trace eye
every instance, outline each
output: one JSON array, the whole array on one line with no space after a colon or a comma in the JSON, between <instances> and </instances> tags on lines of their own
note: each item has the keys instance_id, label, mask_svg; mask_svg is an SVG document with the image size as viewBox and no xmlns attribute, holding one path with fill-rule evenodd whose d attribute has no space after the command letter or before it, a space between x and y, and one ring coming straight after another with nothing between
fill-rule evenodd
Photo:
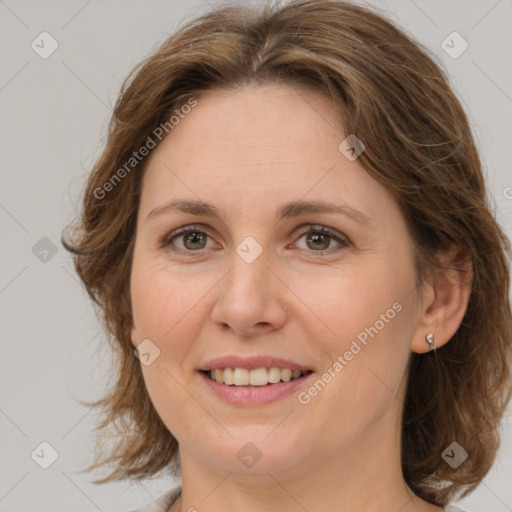
<instances>
[{"instance_id":1,"label":"eye","mask_svg":"<svg viewBox=\"0 0 512 512\"><path fill-rule=\"evenodd\" d=\"M162 248L166 248L171 245L175 247L171 250L176 250L183 253L193 253L205 248L207 240L209 236L204 230L197 226L188 226L186 227L180 228L172 232L167 236L164 239L161 244ZM182 246L176 247L172 240L176 239L182 242Z\"/></svg>"},{"instance_id":2,"label":"eye","mask_svg":"<svg viewBox=\"0 0 512 512\"><path fill-rule=\"evenodd\" d=\"M317 256L325 256L349 246L349 242L345 237L334 230L320 225L309 225L304 227L298 232L299 240L304 237L307 245L314 248L299 248L309 252ZM165 249L173 246L171 250L190 255L195 253L199 254L202 250L206 248L209 235L204 229L199 226L186 226L173 231L162 240L160 246ZM334 239L338 246L333 248L331 246ZM175 244L175 240L181 241L181 244Z\"/></svg>"},{"instance_id":3,"label":"eye","mask_svg":"<svg viewBox=\"0 0 512 512\"><path fill-rule=\"evenodd\" d=\"M305 241L307 245L305 249L317 256L322 256L329 255L342 249L349 246L349 242L345 237L334 230L320 225L306 226L299 231L300 239L305 237ZM330 247L333 240L339 245L333 248Z\"/></svg>"}]
</instances>

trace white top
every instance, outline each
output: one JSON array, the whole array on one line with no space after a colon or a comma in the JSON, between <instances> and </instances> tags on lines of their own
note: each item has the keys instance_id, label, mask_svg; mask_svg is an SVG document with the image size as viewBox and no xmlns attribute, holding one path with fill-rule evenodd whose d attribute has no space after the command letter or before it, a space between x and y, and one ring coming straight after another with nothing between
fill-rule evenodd
<instances>
[{"instance_id":1,"label":"white top","mask_svg":"<svg viewBox=\"0 0 512 512\"><path fill-rule=\"evenodd\" d=\"M129 511L127 512L167 512L171 505L177 500L181 493L181 486L177 487L168 491L162 495L156 500L147 506ZM465 512L464 510L454 505L448 504L444 509L445 512Z\"/></svg>"}]
</instances>

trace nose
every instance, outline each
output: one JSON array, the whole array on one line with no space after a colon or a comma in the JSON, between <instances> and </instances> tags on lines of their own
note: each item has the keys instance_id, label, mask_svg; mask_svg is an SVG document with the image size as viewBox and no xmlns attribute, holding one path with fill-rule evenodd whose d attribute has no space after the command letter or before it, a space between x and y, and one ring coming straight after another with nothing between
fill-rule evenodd
<instances>
[{"instance_id":1,"label":"nose","mask_svg":"<svg viewBox=\"0 0 512 512\"><path fill-rule=\"evenodd\" d=\"M247 337L269 333L282 327L286 321L287 314L283 304L286 294L286 286L283 282L270 267L271 262L264 251L257 259L248 264L237 252L233 250L233 256L230 262L230 270L216 287L217 293L216 301L212 311L212 321L223 331L232 330L240 336Z\"/></svg>"}]
</instances>

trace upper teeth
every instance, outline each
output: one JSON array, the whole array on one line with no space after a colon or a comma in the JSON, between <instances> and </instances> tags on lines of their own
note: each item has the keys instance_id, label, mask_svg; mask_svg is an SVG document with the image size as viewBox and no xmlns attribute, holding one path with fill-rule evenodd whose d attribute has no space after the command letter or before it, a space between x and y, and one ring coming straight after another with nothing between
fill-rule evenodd
<instances>
[{"instance_id":1,"label":"upper teeth","mask_svg":"<svg viewBox=\"0 0 512 512\"><path fill-rule=\"evenodd\" d=\"M211 378L216 381L222 384L240 386L248 385L259 386L263 386L272 383L277 383L281 381L287 382L300 377L305 373L300 370L283 369L276 367L266 368L262 367L257 369L249 370L245 368L233 368L215 369L210 371Z\"/></svg>"}]
</instances>

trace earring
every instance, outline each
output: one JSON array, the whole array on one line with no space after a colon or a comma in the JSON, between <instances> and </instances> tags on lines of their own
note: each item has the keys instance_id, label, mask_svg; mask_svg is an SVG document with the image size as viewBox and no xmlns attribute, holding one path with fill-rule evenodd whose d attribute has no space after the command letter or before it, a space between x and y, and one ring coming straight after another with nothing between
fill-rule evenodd
<instances>
[{"instance_id":1,"label":"earring","mask_svg":"<svg viewBox=\"0 0 512 512\"><path fill-rule=\"evenodd\" d=\"M430 333L426 335L426 341L428 344L430 348L430 350L436 350L436 347L434 341L434 334L432 333Z\"/></svg>"}]
</instances>

